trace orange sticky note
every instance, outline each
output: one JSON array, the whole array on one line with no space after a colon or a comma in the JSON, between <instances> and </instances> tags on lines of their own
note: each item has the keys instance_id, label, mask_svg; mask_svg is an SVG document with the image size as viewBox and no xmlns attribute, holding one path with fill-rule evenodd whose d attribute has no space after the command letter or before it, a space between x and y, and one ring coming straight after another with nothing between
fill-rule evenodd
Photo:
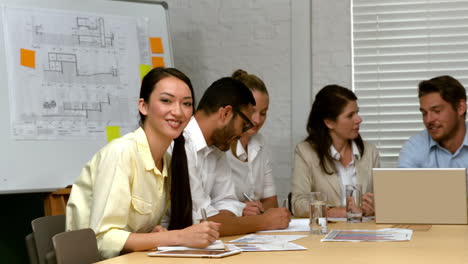
<instances>
[{"instance_id":1,"label":"orange sticky note","mask_svg":"<svg viewBox=\"0 0 468 264\"><path fill-rule=\"evenodd\" d=\"M165 67L164 58L165 57L152 57L152 64L153 68L160 67Z\"/></svg>"},{"instance_id":2,"label":"orange sticky note","mask_svg":"<svg viewBox=\"0 0 468 264\"><path fill-rule=\"evenodd\" d=\"M106 128L107 140L108 142L112 141L112 140L120 137L120 127L116 126L107 126Z\"/></svg>"},{"instance_id":3,"label":"orange sticky note","mask_svg":"<svg viewBox=\"0 0 468 264\"><path fill-rule=\"evenodd\" d=\"M164 53L163 48L162 39L157 37L151 37L150 40L150 45L152 53Z\"/></svg>"},{"instance_id":4,"label":"orange sticky note","mask_svg":"<svg viewBox=\"0 0 468 264\"><path fill-rule=\"evenodd\" d=\"M34 68L35 68L35 51L33 50L24 49L20 49L20 64L23 66Z\"/></svg>"}]
</instances>

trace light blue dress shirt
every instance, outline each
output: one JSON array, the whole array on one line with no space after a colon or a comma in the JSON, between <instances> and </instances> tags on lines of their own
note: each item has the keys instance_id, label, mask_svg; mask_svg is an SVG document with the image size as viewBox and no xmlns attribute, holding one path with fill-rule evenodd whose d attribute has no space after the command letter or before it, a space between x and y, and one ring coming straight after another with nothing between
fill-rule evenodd
<instances>
[{"instance_id":1,"label":"light blue dress shirt","mask_svg":"<svg viewBox=\"0 0 468 264\"><path fill-rule=\"evenodd\" d=\"M426 129L411 137L403 146L400 152L399 159L399 167L406 168L468 168L468 128L467 130L462 144L458 150L453 154L449 151L441 146L435 141L431 137Z\"/></svg>"}]
</instances>

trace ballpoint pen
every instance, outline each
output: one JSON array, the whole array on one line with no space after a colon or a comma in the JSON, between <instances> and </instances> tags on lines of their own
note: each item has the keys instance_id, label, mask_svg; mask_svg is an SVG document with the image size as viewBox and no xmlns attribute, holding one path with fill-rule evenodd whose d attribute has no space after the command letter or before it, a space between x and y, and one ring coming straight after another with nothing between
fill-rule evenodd
<instances>
[{"instance_id":1,"label":"ballpoint pen","mask_svg":"<svg viewBox=\"0 0 468 264\"><path fill-rule=\"evenodd\" d=\"M205 209L203 208L201 208L201 212L202 218L201 222L208 221Z\"/></svg>"},{"instance_id":2,"label":"ballpoint pen","mask_svg":"<svg viewBox=\"0 0 468 264\"><path fill-rule=\"evenodd\" d=\"M253 202L254 200L244 192L242 193L244 197L244 198L250 202ZM265 213L264 212L263 210L259 208L261 214Z\"/></svg>"},{"instance_id":3,"label":"ballpoint pen","mask_svg":"<svg viewBox=\"0 0 468 264\"><path fill-rule=\"evenodd\" d=\"M253 202L253 199L244 192L242 193L244 197L244 198L250 202Z\"/></svg>"}]
</instances>

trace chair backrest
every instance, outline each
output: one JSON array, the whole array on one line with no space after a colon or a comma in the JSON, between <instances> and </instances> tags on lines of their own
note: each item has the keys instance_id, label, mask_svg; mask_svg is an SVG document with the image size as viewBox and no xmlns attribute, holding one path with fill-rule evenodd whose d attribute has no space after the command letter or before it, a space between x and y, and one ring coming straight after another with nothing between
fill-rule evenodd
<instances>
[{"instance_id":1,"label":"chair backrest","mask_svg":"<svg viewBox=\"0 0 468 264\"><path fill-rule=\"evenodd\" d=\"M287 197L287 207L291 214L292 215L293 215L292 204L292 193L290 192Z\"/></svg>"},{"instance_id":2,"label":"chair backrest","mask_svg":"<svg viewBox=\"0 0 468 264\"><path fill-rule=\"evenodd\" d=\"M35 241L38 260L39 264L51 263L46 261L46 257L49 252L53 252L54 248L52 242L52 238L54 235L65 231L65 215L57 215L53 216L48 216L37 218L32 221L32 227Z\"/></svg>"},{"instance_id":3,"label":"chair backrest","mask_svg":"<svg viewBox=\"0 0 468 264\"><path fill-rule=\"evenodd\" d=\"M66 209L66 205L68 201L71 191L71 185L70 187L62 188L50 193L45 197L44 202L44 211L46 216L53 215L58 215L65 214Z\"/></svg>"},{"instance_id":4,"label":"chair backrest","mask_svg":"<svg viewBox=\"0 0 468 264\"><path fill-rule=\"evenodd\" d=\"M25 238L26 247L29 259L29 263L32 264L38 264L38 258L37 253L35 240L34 235L33 233L29 233Z\"/></svg>"},{"instance_id":5,"label":"chair backrest","mask_svg":"<svg viewBox=\"0 0 468 264\"><path fill-rule=\"evenodd\" d=\"M95 234L93 230L89 228L65 232L55 235L52 240L54 245L57 262L57 264L83 264L94 263L100 261L100 255L97 247L97 243Z\"/></svg>"}]
</instances>

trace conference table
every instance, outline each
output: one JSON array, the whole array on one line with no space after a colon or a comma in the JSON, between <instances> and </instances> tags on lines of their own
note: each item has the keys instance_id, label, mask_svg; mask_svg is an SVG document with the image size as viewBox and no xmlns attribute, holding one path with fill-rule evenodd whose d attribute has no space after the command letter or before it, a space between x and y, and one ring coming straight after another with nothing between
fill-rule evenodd
<instances>
[{"instance_id":1,"label":"conference table","mask_svg":"<svg viewBox=\"0 0 468 264\"><path fill-rule=\"evenodd\" d=\"M261 234L300 234L308 236L291 242L304 246L308 250L298 251L243 252L239 254L219 259L195 258L149 257L146 252L136 252L99 262L103 264L125 264L129 263L136 264L143 263L148 264L152 263L165 264L198 264L205 263L228 264L234 263L251 264L257 263L278 264L301 263L351 264L355 263L364 264L370 263L375 264L398 263L427 264L435 263L454 264L468 264L468 225L454 225L410 226L378 225L371 221L362 223L354 223L338 222L329 224L329 229L342 230L368 229L372 230L393 227L407 227L414 230L411 241L400 242L320 242L324 235L311 235L307 232L267 233ZM226 242L242 236L221 237L221 240Z\"/></svg>"}]
</instances>

